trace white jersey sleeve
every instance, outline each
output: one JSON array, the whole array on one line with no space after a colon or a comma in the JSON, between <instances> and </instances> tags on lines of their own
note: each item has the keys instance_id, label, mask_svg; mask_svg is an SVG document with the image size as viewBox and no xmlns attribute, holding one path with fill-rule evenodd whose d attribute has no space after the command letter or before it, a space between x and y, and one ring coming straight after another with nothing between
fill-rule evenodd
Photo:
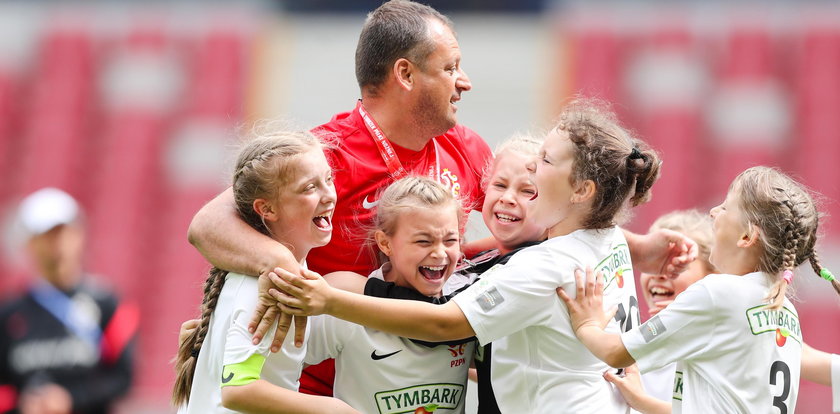
<instances>
[{"instance_id":1,"label":"white jersey sleeve","mask_svg":"<svg viewBox=\"0 0 840 414\"><path fill-rule=\"evenodd\" d=\"M833 402L833 412L840 412L840 355L832 354L831 357L831 374Z\"/></svg>"},{"instance_id":2,"label":"white jersey sleeve","mask_svg":"<svg viewBox=\"0 0 840 414\"><path fill-rule=\"evenodd\" d=\"M716 322L713 299L709 291L700 283L695 283L679 295L673 303L637 328L623 334L621 338L625 347L636 362L642 373L659 369L673 362L691 358L702 353L711 342L715 330Z\"/></svg>"},{"instance_id":3,"label":"white jersey sleeve","mask_svg":"<svg viewBox=\"0 0 840 414\"><path fill-rule=\"evenodd\" d=\"M526 249L516 254L505 266L491 268L473 285L453 298L465 315L476 334L481 346L520 330L524 327L545 324L551 317L549 310L554 308L559 300L555 292L556 287L564 287L567 292L574 291L574 279L573 274L576 261L560 253L553 255L546 254L546 250Z\"/></svg>"},{"instance_id":4,"label":"white jersey sleeve","mask_svg":"<svg viewBox=\"0 0 840 414\"><path fill-rule=\"evenodd\" d=\"M230 323L226 337L224 350L223 365L229 365L246 361L251 355L260 354L267 357L270 353L270 348L277 325L272 325L259 344L255 345L252 342L252 336L247 327L258 303L257 286L257 278L235 274L229 274L226 281L225 295L233 303Z\"/></svg>"},{"instance_id":5,"label":"white jersey sleeve","mask_svg":"<svg viewBox=\"0 0 840 414\"><path fill-rule=\"evenodd\" d=\"M307 344L307 351L304 359L304 363L310 365L315 365L327 359L338 357L344 347L344 340L349 339L344 331L337 326L338 319L328 315L320 315L309 318L308 324L310 328L310 333Z\"/></svg>"}]
</instances>

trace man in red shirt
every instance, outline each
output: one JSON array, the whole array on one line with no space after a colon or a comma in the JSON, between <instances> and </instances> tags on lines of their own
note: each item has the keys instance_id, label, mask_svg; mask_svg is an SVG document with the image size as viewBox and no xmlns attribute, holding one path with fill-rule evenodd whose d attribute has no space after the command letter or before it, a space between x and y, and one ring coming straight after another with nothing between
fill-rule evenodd
<instances>
[{"instance_id":1,"label":"man in red shirt","mask_svg":"<svg viewBox=\"0 0 840 414\"><path fill-rule=\"evenodd\" d=\"M337 201L332 223L335 234L328 245L311 251L307 259L309 268L321 274L337 270L350 270L366 276L376 268L372 253L365 251L365 225L370 222L379 192L396 179L406 175L427 175L445 184L471 208L480 208L483 200L482 173L492 156L487 144L472 130L457 124L457 104L462 93L471 89L470 80L460 66L461 54L451 21L430 7L407 0L392 0L370 13L362 29L356 52L356 74L362 97L352 111L336 115L330 122L313 129L314 133L333 143L326 151L334 169ZM270 283L265 275L277 266L296 273L300 268L287 248L252 228L239 219L229 188L206 205L195 216L189 230L190 241L214 266L243 274L260 275L261 314L266 313L256 332L261 337L278 311L276 301L267 294ZM696 256L696 245L678 234L639 236L626 233L634 261L641 269L655 269L650 273L667 273L680 270ZM301 392L332 396L333 367L320 365L306 369L301 378ZM279 349L280 341L276 339L271 349ZM302 340L302 328L295 332Z\"/></svg>"},{"instance_id":2,"label":"man in red shirt","mask_svg":"<svg viewBox=\"0 0 840 414\"><path fill-rule=\"evenodd\" d=\"M376 268L373 254L360 247L365 245L365 227L373 216L379 192L396 179L406 175L426 175L443 183L469 207L479 208L483 200L481 176L492 155L488 145L473 131L456 123L457 104L463 92L471 89L470 81L460 66L461 55L451 21L430 7L409 1L392 1L384 4L370 14L362 30L356 52L356 72L362 98L352 111L337 115L329 122L312 130L332 144L326 151L334 170L337 203L331 222L335 233L329 245L313 250L306 259L309 268L321 274L339 270L349 270L366 275ZM190 227L190 240L210 262L218 267L245 274L263 274L277 266L298 271L298 265L285 247L249 227L236 214L231 192L229 188L199 211ZM322 372L320 365L306 370L301 379L301 391L323 395L332 395L332 366Z\"/></svg>"}]
</instances>

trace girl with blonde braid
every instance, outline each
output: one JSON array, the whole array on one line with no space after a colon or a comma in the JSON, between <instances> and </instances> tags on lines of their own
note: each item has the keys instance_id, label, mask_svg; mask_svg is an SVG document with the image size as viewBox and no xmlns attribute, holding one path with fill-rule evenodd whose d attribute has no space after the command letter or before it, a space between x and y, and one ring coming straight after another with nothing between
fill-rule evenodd
<instances>
[{"instance_id":1,"label":"girl with blonde braid","mask_svg":"<svg viewBox=\"0 0 840 414\"><path fill-rule=\"evenodd\" d=\"M213 268L205 283L201 317L197 329L187 332L176 357L177 378L173 392L173 403L179 407L179 413L217 413L240 412L283 413L356 413L348 405L334 398L301 394L297 392L306 347L296 348L290 335L278 353L269 352L273 333L254 345L246 327L258 301L257 278L236 274ZM279 131L260 136L248 143L240 153L236 164L232 186L238 212L244 221L263 233L288 246L302 267L310 249L324 245L331 239L331 219L336 199L332 173L318 139L308 132L291 132Z\"/></svg>"},{"instance_id":2,"label":"girl with blonde braid","mask_svg":"<svg viewBox=\"0 0 840 414\"><path fill-rule=\"evenodd\" d=\"M777 170L766 167L753 167L740 174L733 182L723 203L712 209L714 239L709 260L722 274L709 275L689 287L663 310L639 327L621 335L606 332L601 328L604 317L602 298L603 283L600 276L587 271L586 282L579 273L575 299L571 299L562 291L558 292L567 305L576 334L593 354L614 367L626 367L636 362L642 374L677 361L672 406L673 412L771 412L792 413L796 406L803 349L802 334L796 309L786 296L794 275L794 269L807 260L816 274L829 281L840 295L840 283L821 265L815 250L819 214L811 197L801 185Z\"/></svg>"}]
</instances>

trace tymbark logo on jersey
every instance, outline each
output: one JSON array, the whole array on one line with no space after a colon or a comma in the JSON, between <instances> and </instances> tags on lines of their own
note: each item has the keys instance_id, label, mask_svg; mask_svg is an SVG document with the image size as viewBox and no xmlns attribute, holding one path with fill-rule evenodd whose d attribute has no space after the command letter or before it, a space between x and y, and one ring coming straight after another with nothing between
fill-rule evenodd
<instances>
[{"instance_id":1,"label":"tymbark logo on jersey","mask_svg":"<svg viewBox=\"0 0 840 414\"><path fill-rule=\"evenodd\" d=\"M781 347L785 345L788 338L792 338L802 344L800 323L797 315L786 307L778 310L767 309L765 305L760 305L747 310L746 314L752 333L756 335L767 333L774 333L776 336L776 342L777 346Z\"/></svg>"},{"instance_id":2,"label":"tymbark logo on jersey","mask_svg":"<svg viewBox=\"0 0 840 414\"><path fill-rule=\"evenodd\" d=\"M438 409L454 409L459 406L464 390L463 384L445 383L426 384L395 390L378 392L374 395L380 414L392 414L418 412L422 407L427 413Z\"/></svg>"},{"instance_id":3,"label":"tymbark logo on jersey","mask_svg":"<svg viewBox=\"0 0 840 414\"><path fill-rule=\"evenodd\" d=\"M619 288L623 288L624 282L625 272L629 272L629 277L633 277L629 251L627 245L623 243L618 245L613 246L611 254L602 260L595 268L595 272L601 272L604 277L605 283L605 291L614 281Z\"/></svg>"}]
</instances>

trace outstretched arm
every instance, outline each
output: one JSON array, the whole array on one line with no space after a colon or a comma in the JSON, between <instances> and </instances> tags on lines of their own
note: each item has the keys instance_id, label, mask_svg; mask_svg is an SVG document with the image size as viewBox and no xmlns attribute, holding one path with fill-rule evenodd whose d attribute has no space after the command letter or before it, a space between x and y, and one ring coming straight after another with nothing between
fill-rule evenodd
<instances>
[{"instance_id":1,"label":"outstretched arm","mask_svg":"<svg viewBox=\"0 0 840 414\"><path fill-rule=\"evenodd\" d=\"M681 233L666 229L660 229L641 236L623 229L623 231L630 250L634 268L644 273L669 275L675 277L686 269L691 262L696 259L698 252L697 243Z\"/></svg>"},{"instance_id":2,"label":"outstretched arm","mask_svg":"<svg viewBox=\"0 0 840 414\"><path fill-rule=\"evenodd\" d=\"M273 283L283 292L273 290L269 291L281 305L283 312L299 315L313 315L326 313L345 320L403 337L436 342L468 338L476 334L458 305L453 300L440 306L424 302L379 298L362 295L330 287L324 279L315 273L304 271L302 277L278 268L269 275Z\"/></svg>"},{"instance_id":3,"label":"outstretched arm","mask_svg":"<svg viewBox=\"0 0 840 414\"><path fill-rule=\"evenodd\" d=\"M273 323L277 320L278 328L271 348L274 353L281 348L282 338L290 330L291 320L290 315L280 315L273 299L267 293L271 286L267 276L269 270L279 266L293 272L300 272L300 266L290 251L282 244L259 232L241 220L235 206L232 188L228 188L200 209L191 222L188 232L188 239L210 263L219 268L246 275L259 276L259 303L248 327L254 334L255 342L259 342ZM305 318L295 318L295 344L302 344L304 336Z\"/></svg>"},{"instance_id":4,"label":"outstretched arm","mask_svg":"<svg viewBox=\"0 0 840 414\"><path fill-rule=\"evenodd\" d=\"M587 269L585 277L580 269L575 271L576 285L576 299L571 299L562 288L557 288L557 293L566 304L570 315L573 330L583 344L598 358L615 368L623 368L636 363L625 347L619 334L605 333L604 328L612 317L612 315L606 315L603 310L603 295L604 285L601 271L594 275L592 269Z\"/></svg>"},{"instance_id":5,"label":"outstretched arm","mask_svg":"<svg viewBox=\"0 0 840 414\"><path fill-rule=\"evenodd\" d=\"M836 358L840 362L837 355L827 353L813 348L803 342L801 365L801 375L803 379L820 384L828 386L832 386L832 361Z\"/></svg>"},{"instance_id":6,"label":"outstretched arm","mask_svg":"<svg viewBox=\"0 0 840 414\"><path fill-rule=\"evenodd\" d=\"M274 385L264 380L258 380L246 385L222 387L222 405L226 408L245 413L259 413L263 414L274 413L290 414L295 413L305 414L330 413L359 413L344 402L336 398L329 397L308 395Z\"/></svg>"}]
</instances>

